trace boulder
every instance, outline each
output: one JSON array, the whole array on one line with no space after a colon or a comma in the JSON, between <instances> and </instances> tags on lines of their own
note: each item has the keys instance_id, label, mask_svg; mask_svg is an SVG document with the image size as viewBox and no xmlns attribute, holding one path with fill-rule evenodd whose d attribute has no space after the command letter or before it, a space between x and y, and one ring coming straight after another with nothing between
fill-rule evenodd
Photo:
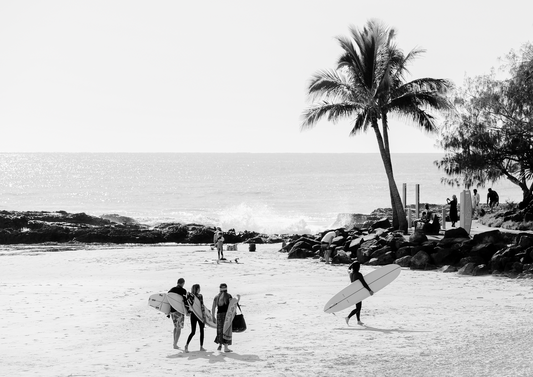
<instances>
[{"instance_id":1,"label":"boulder","mask_svg":"<svg viewBox=\"0 0 533 377\"><path fill-rule=\"evenodd\" d=\"M464 229L460 227L456 228L452 228L448 230L446 230L444 234L444 238L470 238L468 232Z\"/></svg>"},{"instance_id":2,"label":"boulder","mask_svg":"<svg viewBox=\"0 0 533 377\"><path fill-rule=\"evenodd\" d=\"M455 265L460 259L460 255L457 250L450 248L436 247L434 253L430 254L432 259L436 265L450 265L448 264Z\"/></svg>"},{"instance_id":3,"label":"boulder","mask_svg":"<svg viewBox=\"0 0 533 377\"><path fill-rule=\"evenodd\" d=\"M379 248L379 240L377 239L371 239L373 240L363 242L357 251L357 260L362 264L363 264L370 260L370 255L375 249Z\"/></svg>"},{"instance_id":4,"label":"boulder","mask_svg":"<svg viewBox=\"0 0 533 377\"><path fill-rule=\"evenodd\" d=\"M395 255L393 251L390 251L377 257L371 259L367 264L370 265L387 265L393 263L395 259Z\"/></svg>"},{"instance_id":5,"label":"boulder","mask_svg":"<svg viewBox=\"0 0 533 377\"><path fill-rule=\"evenodd\" d=\"M468 263L459 269L458 274L465 275L472 275L475 267L476 267L476 264L474 263Z\"/></svg>"},{"instance_id":6,"label":"boulder","mask_svg":"<svg viewBox=\"0 0 533 377\"><path fill-rule=\"evenodd\" d=\"M485 264L480 264L482 265L478 265L473 269L472 274L474 276L479 276L488 275L490 274L490 270L489 266Z\"/></svg>"},{"instance_id":7,"label":"boulder","mask_svg":"<svg viewBox=\"0 0 533 377\"><path fill-rule=\"evenodd\" d=\"M446 247L451 247L451 245L458 244L463 244L466 242L471 242L471 239L469 238L443 238L437 242L437 246Z\"/></svg>"},{"instance_id":8,"label":"boulder","mask_svg":"<svg viewBox=\"0 0 533 377\"><path fill-rule=\"evenodd\" d=\"M402 246L404 247L400 247L396 252L396 255L398 259L402 258L406 256L412 256L413 254L411 253L413 249L413 247L411 246Z\"/></svg>"},{"instance_id":9,"label":"boulder","mask_svg":"<svg viewBox=\"0 0 533 377\"><path fill-rule=\"evenodd\" d=\"M371 259L374 258L378 258L382 255L387 253L391 251L391 247L389 246L385 246L374 250L369 250L369 256Z\"/></svg>"},{"instance_id":10,"label":"boulder","mask_svg":"<svg viewBox=\"0 0 533 377\"><path fill-rule=\"evenodd\" d=\"M426 235L422 232L418 231L415 231L414 233L410 235L409 240L410 243L417 244L421 244L427 241L428 241L428 239Z\"/></svg>"},{"instance_id":11,"label":"boulder","mask_svg":"<svg viewBox=\"0 0 533 377\"><path fill-rule=\"evenodd\" d=\"M519 245L525 248L528 248L533 246L533 235L529 234L520 234L517 240Z\"/></svg>"},{"instance_id":12,"label":"boulder","mask_svg":"<svg viewBox=\"0 0 533 377\"><path fill-rule=\"evenodd\" d=\"M503 240L502 234L499 230L495 229L497 230L493 230L485 232L484 232L474 235L473 240L478 244L494 244L501 243Z\"/></svg>"},{"instance_id":13,"label":"boulder","mask_svg":"<svg viewBox=\"0 0 533 377\"><path fill-rule=\"evenodd\" d=\"M479 244L474 246L468 253L467 256L478 257L482 259L485 263L488 263L491 259L498 249L498 246L496 244L486 243L482 243L484 244Z\"/></svg>"},{"instance_id":14,"label":"boulder","mask_svg":"<svg viewBox=\"0 0 533 377\"><path fill-rule=\"evenodd\" d=\"M389 247L393 250L397 250L405 243L405 239L402 233L396 232L392 232L387 235L384 240Z\"/></svg>"},{"instance_id":15,"label":"boulder","mask_svg":"<svg viewBox=\"0 0 533 377\"><path fill-rule=\"evenodd\" d=\"M417 254L412 257L410 267L412 269L419 269L424 270L429 263L430 265L430 257L427 253L423 251L419 251Z\"/></svg>"},{"instance_id":16,"label":"boulder","mask_svg":"<svg viewBox=\"0 0 533 377\"><path fill-rule=\"evenodd\" d=\"M296 246L292 248L288 254L288 259L300 259L311 258L315 256L316 254L311 250L306 248L296 247Z\"/></svg>"},{"instance_id":17,"label":"boulder","mask_svg":"<svg viewBox=\"0 0 533 377\"><path fill-rule=\"evenodd\" d=\"M402 267L410 267L412 256L408 255L404 256L395 260L394 263Z\"/></svg>"},{"instance_id":18,"label":"boulder","mask_svg":"<svg viewBox=\"0 0 533 377\"><path fill-rule=\"evenodd\" d=\"M341 249L342 250L337 250L337 251L336 255L332 258L331 263L334 264L351 264L352 262L351 258L348 255L345 251Z\"/></svg>"},{"instance_id":19,"label":"boulder","mask_svg":"<svg viewBox=\"0 0 533 377\"><path fill-rule=\"evenodd\" d=\"M454 266L446 265L448 266L443 266L440 270L441 272L446 273L457 272L457 268Z\"/></svg>"},{"instance_id":20,"label":"boulder","mask_svg":"<svg viewBox=\"0 0 533 377\"><path fill-rule=\"evenodd\" d=\"M380 228L383 229L388 229L392 226L388 218L382 218L370 225L370 228L373 230Z\"/></svg>"}]
</instances>

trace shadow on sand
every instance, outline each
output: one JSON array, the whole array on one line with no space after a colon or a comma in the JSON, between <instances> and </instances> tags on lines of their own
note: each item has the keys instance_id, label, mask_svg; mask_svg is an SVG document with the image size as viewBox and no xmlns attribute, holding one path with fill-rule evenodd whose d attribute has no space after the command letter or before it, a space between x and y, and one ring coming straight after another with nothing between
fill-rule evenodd
<instances>
[{"instance_id":1,"label":"shadow on sand","mask_svg":"<svg viewBox=\"0 0 533 377\"><path fill-rule=\"evenodd\" d=\"M380 332L388 334L396 332L399 333L410 333L425 332L429 332L431 331L420 330L416 330L394 329L384 329L368 326L364 326L350 327L346 327L336 328L333 330L340 331L371 331Z\"/></svg>"},{"instance_id":2,"label":"shadow on sand","mask_svg":"<svg viewBox=\"0 0 533 377\"><path fill-rule=\"evenodd\" d=\"M182 351L177 351L176 354L169 355L166 357L171 359L176 358L186 358L190 360L203 359L207 360L211 363L224 362L228 359L233 359L245 362L256 362L262 360L256 355L245 354L241 354L234 352L230 352L228 353L222 352L190 351L189 353L185 353Z\"/></svg>"}]
</instances>

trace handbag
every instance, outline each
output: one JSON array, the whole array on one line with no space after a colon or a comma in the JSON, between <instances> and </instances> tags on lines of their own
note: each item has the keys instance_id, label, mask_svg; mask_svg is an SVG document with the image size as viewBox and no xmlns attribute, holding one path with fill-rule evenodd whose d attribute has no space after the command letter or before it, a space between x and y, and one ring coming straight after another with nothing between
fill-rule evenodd
<instances>
[{"instance_id":1,"label":"handbag","mask_svg":"<svg viewBox=\"0 0 533 377\"><path fill-rule=\"evenodd\" d=\"M247 326L239 304L237 304L238 309L239 307L240 314L236 314L233 319L232 324L232 331L235 332L239 333L240 332L244 332L247 328Z\"/></svg>"}]
</instances>

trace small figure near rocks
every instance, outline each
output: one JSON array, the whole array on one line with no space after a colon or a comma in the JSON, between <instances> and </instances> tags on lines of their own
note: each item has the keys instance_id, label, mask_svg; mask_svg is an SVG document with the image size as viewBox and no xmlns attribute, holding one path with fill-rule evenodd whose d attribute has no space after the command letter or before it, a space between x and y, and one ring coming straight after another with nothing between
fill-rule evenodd
<instances>
[{"instance_id":1,"label":"small figure near rocks","mask_svg":"<svg viewBox=\"0 0 533 377\"><path fill-rule=\"evenodd\" d=\"M447 202L450 206L449 214L451 223L452 223L452 227L455 227L455 224L458 220L458 216L457 205L458 203L456 195L452 195L452 200L451 200L447 197Z\"/></svg>"}]
</instances>

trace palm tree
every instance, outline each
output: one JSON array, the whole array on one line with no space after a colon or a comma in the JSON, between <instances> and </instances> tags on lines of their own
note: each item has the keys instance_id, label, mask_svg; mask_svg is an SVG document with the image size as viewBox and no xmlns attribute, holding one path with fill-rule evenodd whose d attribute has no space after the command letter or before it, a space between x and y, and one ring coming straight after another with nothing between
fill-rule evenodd
<instances>
[{"instance_id":1,"label":"palm tree","mask_svg":"<svg viewBox=\"0 0 533 377\"><path fill-rule=\"evenodd\" d=\"M309 96L316 103L306 110L303 115L302 129L312 128L320 120L325 117L334 123L342 118L352 118L353 124L350 136L367 131L370 126L374 131L388 180L393 214L393 227L407 232L407 221L404 208L394 179L389 140L388 113L394 113L410 120L426 131L432 132L436 131L435 120L425 109L443 110L450 109L451 105L445 95L451 85L447 80L426 78L405 83L405 76L408 72L406 65L424 51L417 48L406 55L394 45L395 31L371 19L361 31L351 27L351 38L341 37L337 38L343 51L335 70L323 70L314 75L308 88ZM378 122L381 121L381 129Z\"/></svg>"}]
</instances>

